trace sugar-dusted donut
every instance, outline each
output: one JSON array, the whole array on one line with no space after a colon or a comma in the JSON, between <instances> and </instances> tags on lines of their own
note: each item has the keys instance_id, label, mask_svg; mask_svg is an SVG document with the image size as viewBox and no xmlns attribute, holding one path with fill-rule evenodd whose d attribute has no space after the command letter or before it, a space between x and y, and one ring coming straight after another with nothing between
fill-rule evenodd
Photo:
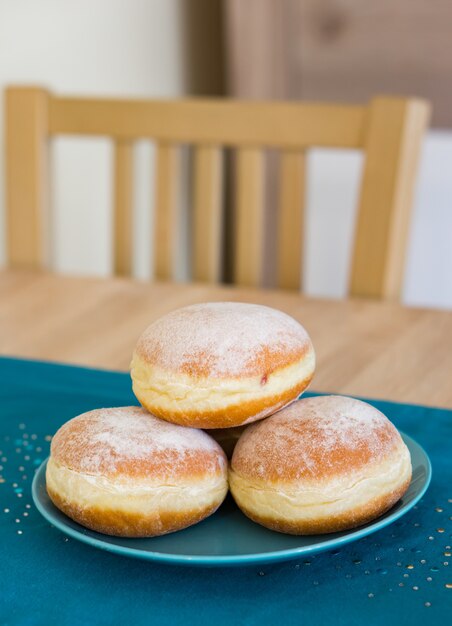
<instances>
[{"instance_id":1,"label":"sugar-dusted donut","mask_svg":"<svg viewBox=\"0 0 452 626\"><path fill-rule=\"evenodd\" d=\"M134 393L142 405L156 415L166 420L184 425L202 428L225 428L250 423L270 415L298 397L308 385L314 375L315 355L311 341L306 331L295 319L280 311L260 305L231 302L220 302L194 305L179 309L159 319L146 329L139 339L132 359L131 372Z\"/></svg>"},{"instance_id":2,"label":"sugar-dusted donut","mask_svg":"<svg viewBox=\"0 0 452 626\"><path fill-rule=\"evenodd\" d=\"M411 464L409 452L396 428L380 411L365 402L341 396L319 396L299 400L268 419L247 428L235 446L229 475L230 489L239 507L251 519L271 529L292 534L313 534L334 532L362 525L379 516L392 507L408 488L411 478Z\"/></svg>"},{"instance_id":3,"label":"sugar-dusted donut","mask_svg":"<svg viewBox=\"0 0 452 626\"><path fill-rule=\"evenodd\" d=\"M200 521L215 511L223 500L227 492L227 460L220 446L205 432L187 428L165 422L138 407L121 407L90 411L70 420L59 429L53 438L46 473L47 491L54 504L69 517L88 528L110 535L140 537L160 535L181 529Z\"/></svg>"}]
</instances>

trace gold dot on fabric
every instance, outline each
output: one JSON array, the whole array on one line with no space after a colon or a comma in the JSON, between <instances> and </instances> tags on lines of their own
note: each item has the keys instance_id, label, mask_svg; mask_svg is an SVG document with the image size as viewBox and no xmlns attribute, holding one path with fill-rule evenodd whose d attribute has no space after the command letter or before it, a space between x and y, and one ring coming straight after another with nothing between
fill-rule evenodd
<instances>
[{"instance_id":1,"label":"gold dot on fabric","mask_svg":"<svg viewBox=\"0 0 452 626\"><path fill-rule=\"evenodd\" d=\"M443 564L444 566L448 566L449 564L448 560L447 562L446 560Z\"/></svg>"},{"instance_id":2,"label":"gold dot on fabric","mask_svg":"<svg viewBox=\"0 0 452 626\"><path fill-rule=\"evenodd\" d=\"M435 511L440 513L443 512L443 509L439 507L436 507Z\"/></svg>"},{"instance_id":3,"label":"gold dot on fabric","mask_svg":"<svg viewBox=\"0 0 452 626\"><path fill-rule=\"evenodd\" d=\"M410 564L405 567L408 569L414 569L414 565Z\"/></svg>"},{"instance_id":4,"label":"gold dot on fabric","mask_svg":"<svg viewBox=\"0 0 452 626\"><path fill-rule=\"evenodd\" d=\"M24 512L23 515L25 517L27 517L29 515L28 512Z\"/></svg>"},{"instance_id":5,"label":"gold dot on fabric","mask_svg":"<svg viewBox=\"0 0 452 626\"><path fill-rule=\"evenodd\" d=\"M404 585L403 581L402 583L401 581L399 584L399 587L403 587Z\"/></svg>"},{"instance_id":6,"label":"gold dot on fabric","mask_svg":"<svg viewBox=\"0 0 452 626\"><path fill-rule=\"evenodd\" d=\"M31 507L31 505L30 504L26 504L25 507L25 508L30 509Z\"/></svg>"},{"instance_id":7,"label":"gold dot on fabric","mask_svg":"<svg viewBox=\"0 0 452 626\"><path fill-rule=\"evenodd\" d=\"M5 508L4 511L4 513L9 513L10 511L10 509L9 508Z\"/></svg>"},{"instance_id":8,"label":"gold dot on fabric","mask_svg":"<svg viewBox=\"0 0 452 626\"><path fill-rule=\"evenodd\" d=\"M446 583L445 586L447 589L452 589L452 583Z\"/></svg>"},{"instance_id":9,"label":"gold dot on fabric","mask_svg":"<svg viewBox=\"0 0 452 626\"><path fill-rule=\"evenodd\" d=\"M416 591L420 589L419 588L418 586L413 586L412 589Z\"/></svg>"},{"instance_id":10,"label":"gold dot on fabric","mask_svg":"<svg viewBox=\"0 0 452 626\"><path fill-rule=\"evenodd\" d=\"M421 559L420 562L422 564L426 564L426 560L425 559Z\"/></svg>"},{"instance_id":11,"label":"gold dot on fabric","mask_svg":"<svg viewBox=\"0 0 452 626\"><path fill-rule=\"evenodd\" d=\"M433 580L432 577L428 577L425 579L429 582L431 582Z\"/></svg>"},{"instance_id":12,"label":"gold dot on fabric","mask_svg":"<svg viewBox=\"0 0 452 626\"><path fill-rule=\"evenodd\" d=\"M22 530L18 530L17 533L18 535L22 535L23 533L23 531Z\"/></svg>"},{"instance_id":13,"label":"gold dot on fabric","mask_svg":"<svg viewBox=\"0 0 452 626\"><path fill-rule=\"evenodd\" d=\"M452 553L450 552L444 552L444 556L449 557L452 555Z\"/></svg>"},{"instance_id":14,"label":"gold dot on fabric","mask_svg":"<svg viewBox=\"0 0 452 626\"><path fill-rule=\"evenodd\" d=\"M437 531L439 533L444 533L445 531L445 529L443 528L438 528Z\"/></svg>"}]
</instances>

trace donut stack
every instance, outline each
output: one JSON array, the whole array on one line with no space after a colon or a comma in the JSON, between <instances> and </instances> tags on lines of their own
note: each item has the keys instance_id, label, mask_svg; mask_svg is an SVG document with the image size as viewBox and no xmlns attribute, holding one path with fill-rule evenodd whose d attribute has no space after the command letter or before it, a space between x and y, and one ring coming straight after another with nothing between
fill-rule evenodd
<instances>
[{"instance_id":1,"label":"donut stack","mask_svg":"<svg viewBox=\"0 0 452 626\"><path fill-rule=\"evenodd\" d=\"M411 480L410 454L396 429L383 414L364 402L340 396L318 396L296 401L312 380L315 368L315 353L307 331L289 315L264 306L232 302L199 304L179 309L155 321L140 337L133 354L131 368L133 390L142 407L124 407L93 410L65 423L53 438L46 476L47 490L54 504L72 519L89 528L107 534L132 537L155 536L185 528L212 514L223 502L229 487L237 504L247 517L273 530L295 534L330 533L360 525L384 513L403 495Z\"/></svg>"}]
</instances>

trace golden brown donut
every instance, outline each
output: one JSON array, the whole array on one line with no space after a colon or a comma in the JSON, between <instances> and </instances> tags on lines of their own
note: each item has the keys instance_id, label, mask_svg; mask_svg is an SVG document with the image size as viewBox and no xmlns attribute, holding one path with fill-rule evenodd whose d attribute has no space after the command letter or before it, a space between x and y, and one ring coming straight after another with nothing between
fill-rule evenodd
<instances>
[{"instance_id":1,"label":"golden brown donut","mask_svg":"<svg viewBox=\"0 0 452 626\"><path fill-rule=\"evenodd\" d=\"M47 491L54 504L73 520L91 529L110 535L133 537L145 537L165 534L187 527L205 518L217 509L227 493L227 460L220 446L204 432L185 428L165 422L138 407L121 407L90 411L71 420L62 426L53 437L46 473Z\"/></svg>"},{"instance_id":2,"label":"golden brown donut","mask_svg":"<svg viewBox=\"0 0 452 626\"><path fill-rule=\"evenodd\" d=\"M365 402L341 396L320 396L299 400L268 419L247 428L235 447L229 473L230 489L235 500L243 512L253 520L271 529L292 534L319 534L345 530L364 524L381 515L395 504L408 488L411 478L411 462L409 452L396 428L380 411Z\"/></svg>"},{"instance_id":3,"label":"golden brown donut","mask_svg":"<svg viewBox=\"0 0 452 626\"><path fill-rule=\"evenodd\" d=\"M131 372L134 393L142 405L154 414L166 420L188 426L203 428L227 428L249 423L268 416L297 398L308 385L314 375L315 359L313 347L307 332L297 321L284 313L264 306L231 302L220 302L194 305L179 309L161 318L148 327L139 339L132 359Z\"/></svg>"}]
</instances>

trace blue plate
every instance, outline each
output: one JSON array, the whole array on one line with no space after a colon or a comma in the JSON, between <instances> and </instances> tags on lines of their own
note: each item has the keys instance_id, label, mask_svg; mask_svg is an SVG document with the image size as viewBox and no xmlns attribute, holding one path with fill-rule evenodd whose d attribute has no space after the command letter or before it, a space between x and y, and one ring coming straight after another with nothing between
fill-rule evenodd
<instances>
[{"instance_id":1,"label":"blue plate","mask_svg":"<svg viewBox=\"0 0 452 626\"><path fill-rule=\"evenodd\" d=\"M40 466L33 480L32 493L35 504L42 515L54 526L73 538L101 549L131 557L180 565L219 566L242 566L289 560L336 548L375 532L393 522L409 511L425 493L431 478L431 464L425 452L411 437L401 434L410 451L413 469L413 476L409 488L401 500L387 513L371 523L353 530L317 536L296 536L277 533L252 522L241 513L230 495L216 513L204 521L185 530L159 537L133 539L107 536L87 529L67 517L54 506L47 494L45 484L46 461Z\"/></svg>"}]
</instances>

